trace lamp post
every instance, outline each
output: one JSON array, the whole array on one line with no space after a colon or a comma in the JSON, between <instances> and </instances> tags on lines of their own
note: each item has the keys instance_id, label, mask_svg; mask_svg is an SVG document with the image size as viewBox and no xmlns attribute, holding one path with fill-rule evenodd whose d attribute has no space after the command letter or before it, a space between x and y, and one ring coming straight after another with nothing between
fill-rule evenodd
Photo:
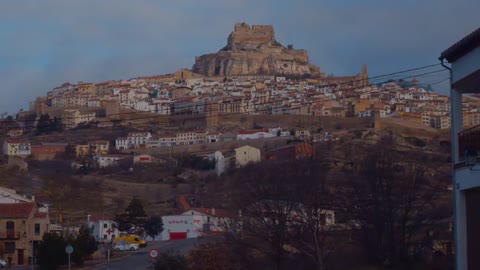
<instances>
[{"instance_id":1,"label":"lamp post","mask_svg":"<svg viewBox=\"0 0 480 270\"><path fill-rule=\"evenodd\" d=\"M477 151L473 148L470 147L465 150L465 165L469 167L470 167L471 171L476 164L477 162Z\"/></svg>"}]
</instances>

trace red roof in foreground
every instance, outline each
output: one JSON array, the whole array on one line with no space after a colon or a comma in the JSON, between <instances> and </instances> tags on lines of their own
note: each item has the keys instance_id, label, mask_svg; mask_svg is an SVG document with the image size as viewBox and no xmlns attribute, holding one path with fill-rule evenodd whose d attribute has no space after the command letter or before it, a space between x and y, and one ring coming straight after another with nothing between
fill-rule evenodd
<instances>
[{"instance_id":1,"label":"red roof in foreground","mask_svg":"<svg viewBox=\"0 0 480 270\"><path fill-rule=\"evenodd\" d=\"M48 214L49 213L43 212L38 212L34 214L34 217L37 218L47 218Z\"/></svg>"},{"instance_id":2,"label":"red roof in foreground","mask_svg":"<svg viewBox=\"0 0 480 270\"><path fill-rule=\"evenodd\" d=\"M34 203L7 203L5 204L0 204L0 218L27 218L33 210L35 205Z\"/></svg>"}]
</instances>

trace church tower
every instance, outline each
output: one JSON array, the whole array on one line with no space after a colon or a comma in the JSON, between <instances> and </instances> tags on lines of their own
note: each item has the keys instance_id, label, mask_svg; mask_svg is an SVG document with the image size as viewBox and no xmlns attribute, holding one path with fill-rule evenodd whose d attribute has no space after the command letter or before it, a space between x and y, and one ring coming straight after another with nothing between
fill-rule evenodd
<instances>
[{"instance_id":1,"label":"church tower","mask_svg":"<svg viewBox=\"0 0 480 270\"><path fill-rule=\"evenodd\" d=\"M362 67L362 74L361 72L362 78L362 85L363 87L367 87L369 84L368 77L369 79L368 74L368 68L366 64L363 64Z\"/></svg>"}]
</instances>

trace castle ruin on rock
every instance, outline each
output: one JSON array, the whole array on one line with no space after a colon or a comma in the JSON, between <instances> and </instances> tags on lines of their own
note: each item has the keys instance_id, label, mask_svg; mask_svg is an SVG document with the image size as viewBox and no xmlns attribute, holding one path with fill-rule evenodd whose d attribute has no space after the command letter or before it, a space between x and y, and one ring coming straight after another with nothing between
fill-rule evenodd
<instances>
[{"instance_id":1,"label":"castle ruin on rock","mask_svg":"<svg viewBox=\"0 0 480 270\"><path fill-rule=\"evenodd\" d=\"M291 75L302 76L306 74L317 76L321 75L319 68L310 64L307 52L304 50L296 50L290 47L286 48L276 40L273 26L269 25L256 25L250 26L245 23L236 23L233 32L229 35L227 45L217 53L207 54L197 57L192 68L193 72L202 74L206 76L226 76L249 75L261 74L276 75Z\"/></svg>"}]
</instances>

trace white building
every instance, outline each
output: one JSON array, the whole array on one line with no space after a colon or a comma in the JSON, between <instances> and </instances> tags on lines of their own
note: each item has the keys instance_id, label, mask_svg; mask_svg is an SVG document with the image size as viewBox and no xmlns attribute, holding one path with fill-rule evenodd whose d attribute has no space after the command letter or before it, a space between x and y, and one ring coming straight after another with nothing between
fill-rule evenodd
<instances>
[{"instance_id":1,"label":"white building","mask_svg":"<svg viewBox=\"0 0 480 270\"><path fill-rule=\"evenodd\" d=\"M195 144L197 140L197 135L195 131L190 131L192 132L180 132L176 134L176 144L179 145L188 145Z\"/></svg>"},{"instance_id":2,"label":"white building","mask_svg":"<svg viewBox=\"0 0 480 270\"><path fill-rule=\"evenodd\" d=\"M450 97L451 111L451 140L453 169L454 205L454 224L455 270L475 270L480 269L480 261L477 256L480 249L480 235L477 230L480 226L480 216L477 209L480 204L480 167L478 155L480 151L480 126L473 127L466 129L463 125L463 117L462 94L480 93L480 27L478 29L456 43L442 53L440 59L445 68L450 69L451 87ZM443 64L444 59L451 63L451 68Z\"/></svg>"},{"instance_id":3,"label":"white building","mask_svg":"<svg viewBox=\"0 0 480 270\"><path fill-rule=\"evenodd\" d=\"M120 234L118 229L118 225L116 222L109 218L101 217L91 217L89 221L89 227L93 232L92 236L93 235L97 241L113 241L115 237L119 236Z\"/></svg>"},{"instance_id":4,"label":"white building","mask_svg":"<svg viewBox=\"0 0 480 270\"><path fill-rule=\"evenodd\" d=\"M274 135L264 130L242 130L238 132L237 136L237 140L257 139L267 138L276 137L276 135Z\"/></svg>"},{"instance_id":5,"label":"white building","mask_svg":"<svg viewBox=\"0 0 480 270\"><path fill-rule=\"evenodd\" d=\"M118 150L125 150L129 148L128 143L128 139L125 137L120 137L116 139L115 144L115 148Z\"/></svg>"},{"instance_id":6,"label":"white building","mask_svg":"<svg viewBox=\"0 0 480 270\"><path fill-rule=\"evenodd\" d=\"M130 148L135 148L141 145L146 145L149 138L150 139L152 136L150 132L132 132L127 135L128 146Z\"/></svg>"},{"instance_id":7,"label":"white building","mask_svg":"<svg viewBox=\"0 0 480 270\"><path fill-rule=\"evenodd\" d=\"M33 200L18 194L17 194L15 190L3 187L0 187L0 204L3 203L16 203L33 202Z\"/></svg>"},{"instance_id":8,"label":"white building","mask_svg":"<svg viewBox=\"0 0 480 270\"><path fill-rule=\"evenodd\" d=\"M98 165L99 168L103 168L112 166L116 166L118 165L118 161L122 159L128 158L131 156L127 155L102 155L96 157Z\"/></svg>"},{"instance_id":9,"label":"white building","mask_svg":"<svg viewBox=\"0 0 480 270\"><path fill-rule=\"evenodd\" d=\"M196 208L189 210L180 215L163 216L162 219L164 229L161 233L159 239L164 241L169 240L173 240L189 238L195 238L209 233L210 232L223 232L227 230L229 221L228 214L223 210L219 210L203 208Z\"/></svg>"},{"instance_id":10,"label":"white building","mask_svg":"<svg viewBox=\"0 0 480 270\"><path fill-rule=\"evenodd\" d=\"M31 154L31 146L29 141L17 140L5 140L3 146L3 154L9 156L27 156Z\"/></svg>"}]
</instances>

